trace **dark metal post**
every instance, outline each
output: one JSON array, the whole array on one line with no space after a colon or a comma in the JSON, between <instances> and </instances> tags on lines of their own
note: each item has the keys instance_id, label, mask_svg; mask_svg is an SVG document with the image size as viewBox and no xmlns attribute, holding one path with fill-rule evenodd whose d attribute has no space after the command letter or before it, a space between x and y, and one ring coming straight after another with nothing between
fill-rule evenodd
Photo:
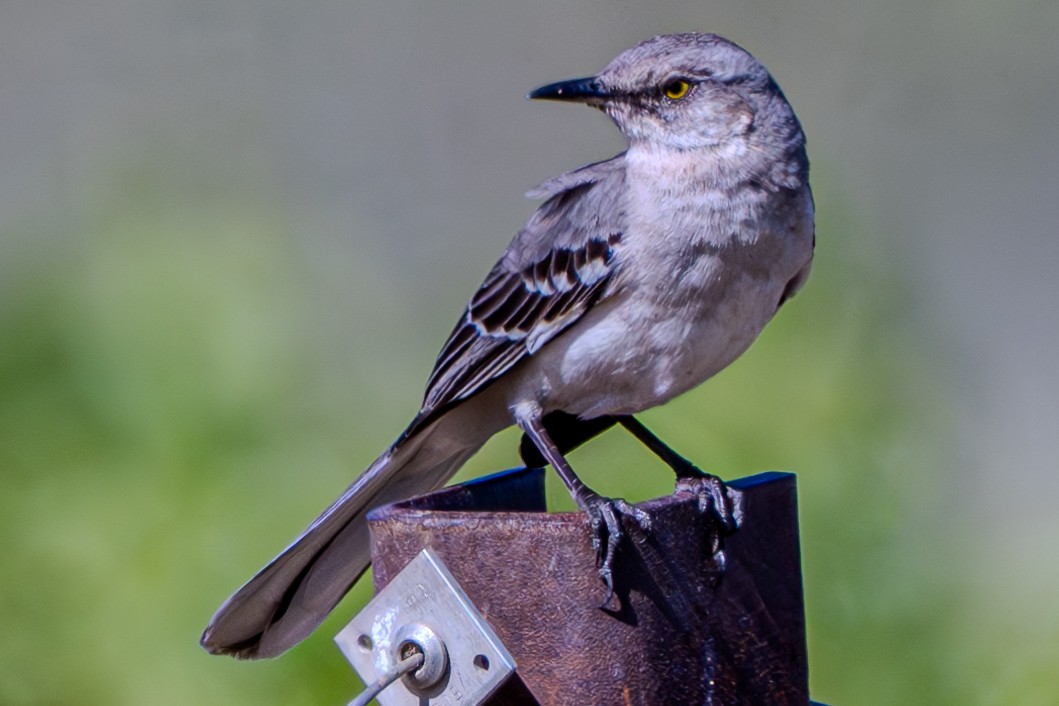
<instances>
[{"instance_id":1,"label":"dark metal post","mask_svg":"<svg viewBox=\"0 0 1059 706\"><path fill-rule=\"evenodd\" d=\"M587 523L582 513L545 513L542 470L519 469L377 509L370 517L375 588L379 591L424 547L435 551L517 661L517 672L490 704L681 704L774 706L809 705L795 482L792 474L766 473L729 484L742 495L742 527L723 541L728 564L722 572L715 558L716 529L710 515L701 513L693 496L671 496L641 504L652 518L649 532L626 522L628 541L622 545L615 568L617 599L607 610L599 608L605 590L596 572Z\"/></svg>"}]
</instances>

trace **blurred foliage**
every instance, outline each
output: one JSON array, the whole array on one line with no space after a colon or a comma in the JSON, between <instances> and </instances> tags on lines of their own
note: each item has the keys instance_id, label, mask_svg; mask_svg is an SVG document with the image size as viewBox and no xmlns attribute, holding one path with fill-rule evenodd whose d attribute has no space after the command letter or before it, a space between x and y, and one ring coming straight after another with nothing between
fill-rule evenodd
<instances>
[{"instance_id":1,"label":"blurred foliage","mask_svg":"<svg viewBox=\"0 0 1059 706\"><path fill-rule=\"evenodd\" d=\"M369 596L366 580L310 640L279 660L255 665L207 656L196 646L199 632L219 602L290 540L409 421L432 360L464 301L530 208L517 195L534 181L620 149L620 138L591 112L523 104L522 91L542 82L595 70L620 49L655 32L695 28L728 34L761 57L790 95L809 133L819 217L816 272L750 351L713 381L642 418L675 448L727 478L778 468L798 472L813 697L832 706L901 704L1053 706L1059 646L1055 447L1056 388L1055 165L1059 144L1047 129L1056 114L1059 4L1042 2L806 3L745 2L571 3L132 3L104 0L54 10L38 2L0 6L0 102L4 109L0 179L0 622L0 704L343 704L358 685L330 638ZM670 492L667 469L617 429L573 454L577 470L599 491L636 500ZM459 478L515 465L517 435L508 430L485 447ZM549 476L552 506L570 508L565 491Z\"/></svg>"}]
</instances>

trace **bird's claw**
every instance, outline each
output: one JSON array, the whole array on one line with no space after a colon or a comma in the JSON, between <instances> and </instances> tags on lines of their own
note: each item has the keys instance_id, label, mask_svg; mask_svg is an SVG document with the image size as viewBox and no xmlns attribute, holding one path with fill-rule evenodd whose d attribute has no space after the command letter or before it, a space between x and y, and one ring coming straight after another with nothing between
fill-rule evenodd
<instances>
[{"instance_id":1,"label":"bird's claw","mask_svg":"<svg viewBox=\"0 0 1059 706\"><path fill-rule=\"evenodd\" d=\"M704 472L692 466L695 472L678 474L675 491L676 495L687 494L695 496L698 501L698 508L701 513L710 515L716 523L717 531L712 534L712 554L717 570L718 576L725 572L727 564L727 557L724 547L724 537L738 529L741 523L742 513L737 492L732 490L718 477Z\"/></svg>"},{"instance_id":2,"label":"bird's claw","mask_svg":"<svg viewBox=\"0 0 1059 706\"><path fill-rule=\"evenodd\" d=\"M584 500L584 508L589 517L592 535L592 546L595 553L599 574L606 587L606 593L600 607L605 608L609 605L614 595L613 563L618 547L624 536L621 519L622 514L631 519L642 529L646 530L650 528L650 517L646 512L622 499L612 499L593 494Z\"/></svg>"},{"instance_id":3,"label":"bird's claw","mask_svg":"<svg viewBox=\"0 0 1059 706\"><path fill-rule=\"evenodd\" d=\"M712 514L725 535L739 529L741 514L735 494L719 477L706 473L689 464L693 472L679 474L676 483L675 494L691 494L697 498L700 512Z\"/></svg>"}]
</instances>

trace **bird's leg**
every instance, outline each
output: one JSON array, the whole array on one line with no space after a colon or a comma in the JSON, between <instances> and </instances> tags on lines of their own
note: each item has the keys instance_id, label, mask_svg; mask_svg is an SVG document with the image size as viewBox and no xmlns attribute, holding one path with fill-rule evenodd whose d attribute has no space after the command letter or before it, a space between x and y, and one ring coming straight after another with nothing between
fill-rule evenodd
<instances>
[{"instance_id":1,"label":"bird's leg","mask_svg":"<svg viewBox=\"0 0 1059 706\"><path fill-rule=\"evenodd\" d=\"M527 418L518 418L518 425L536 446L547 461L556 471L578 505L589 517L592 535L592 543L600 576L606 586L607 592L601 605L605 607L609 604L614 593L613 566L615 554L624 535L619 514L627 515L644 528L649 527L650 521L648 514L623 500L603 497L591 489L576 475L547 432L540 416L535 415Z\"/></svg>"},{"instance_id":2,"label":"bird's leg","mask_svg":"<svg viewBox=\"0 0 1059 706\"><path fill-rule=\"evenodd\" d=\"M725 483L718 477L703 471L668 446L645 426L630 414L613 417L649 449L671 467L676 475L676 493L692 493L698 497L700 510L704 512L711 511L726 532L730 532L737 528L739 523L734 501Z\"/></svg>"}]
</instances>

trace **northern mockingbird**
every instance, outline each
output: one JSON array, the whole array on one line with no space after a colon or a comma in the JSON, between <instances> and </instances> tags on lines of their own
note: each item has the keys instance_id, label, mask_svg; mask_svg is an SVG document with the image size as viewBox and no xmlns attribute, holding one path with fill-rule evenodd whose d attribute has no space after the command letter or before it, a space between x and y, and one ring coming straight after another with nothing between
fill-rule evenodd
<instances>
[{"instance_id":1,"label":"northern mockingbird","mask_svg":"<svg viewBox=\"0 0 1059 706\"><path fill-rule=\"evenodd\" d=\"M298 643L316 628L370 563L366 513L376 506L438 488L495 433L515 423L525 433L524 454L551 463L591 520L603 577L611 587L610 566L621 534L620 513L647 520L630 505L598 496L578 479L562 455L566 450L617 421L628 428L676 469L679 477L710 479L664 446L630 415L663 403L709 379L747 349L779 307L801 287L809 274L814 244L814 212L802 129L790 105L764 66L736 44L715 35L692 33L654 37L619 55L597 76L545 85L528 94L532 98L585 103L606 113L628 140L625 152L547 181L529 195L545 199L476 291L437 359L420 411L405 431L293 543L222 605L201 637L205 650L248 658L274 657Z\"/></svg>"}]
</instances>

